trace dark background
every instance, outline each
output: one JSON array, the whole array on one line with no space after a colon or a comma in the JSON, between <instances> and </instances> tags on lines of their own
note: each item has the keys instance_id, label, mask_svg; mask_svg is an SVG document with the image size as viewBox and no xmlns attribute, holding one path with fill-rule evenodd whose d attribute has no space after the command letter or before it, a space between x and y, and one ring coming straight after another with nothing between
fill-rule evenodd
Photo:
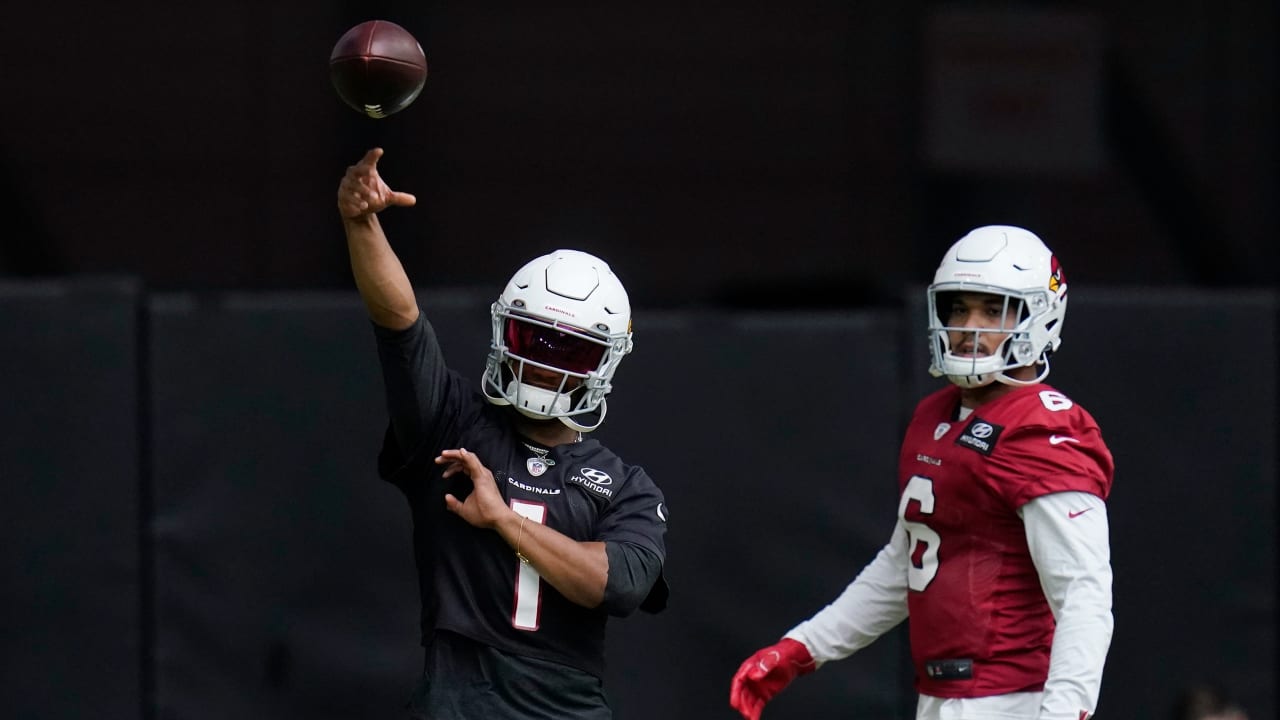
<instances>
[{"instance_id":1,"label":"dark background","mask_svg":"<svg viewBox=\"0 0 1280 720\"><path fill-rule=\"evenodd\" d=\"M1222 680L1256 718L1275 716L1275 519L1279 8L1271 1L939 4L917 2L661 3L293 2L37 4L6 7L0 71L8 103L0 118L0 480L3 557L0 698L13 718L395 717L420 663L407 512L371 471L383 417L372 343L352 285L332 196L344 168L374 144L387 149L381 168L394 187L418 194L419 205L383 219L458 369L480 371L488 301L520 262L560 245L593 250L613 262L635 305L638 352L623 365L603 439L652 472L672 500L672 611L615 625L609 683L619 717L727 717L727 681L738 661L832 599L886 538L893 517L893 462L904 413L931 387L920 358L920 291L947 245L972 226L1003 221L1033 228L1060 254L1073 288L1066 342L1052 380L1099 417L1120 467L1112 505L1117 629L1104 686L1101 717L1163 717L1177 688L1198 678ZM342 106L329 85L326 57L343 30L370 17L396 21L419 37L432 71L419 101L397 116L371 121ZM806 679L772 705L767 717L912 717L903 638L898 630L869 650Z\"/></svg>"},{"instance_id":2,"label":"dark background","mask_svg":"<svg viewBox=\"0 0 1280 720\"><path fill-rule=\"evenodd\" d=\"M431 286L496 282L518 260L557 244L587 247L614 261L640 307L717 303L845 305L881 301L904 283L927 279L945 245L974 225L1003 221L1031 227L1062 255L1072 278L1094 284L1273 285L1277 261L1277 5L1259 0L1099 3L992 3L958 6L918 2L325 2L318 0L171 3L138 0L109 4L24 3L7 9L1 59L8 107L0 123L0 197L9 228L0 245L0 269L16 274L120 271L159 288L350 287L332 196L342 170L373 144L385 146L384 174L422 203L386 217L415 281ZM423 94L407 111L376 122L337 101L327 74L328 51L347 27L375 16L396 21L419 37L431 69Z\"/></svg>"}]
</instances>

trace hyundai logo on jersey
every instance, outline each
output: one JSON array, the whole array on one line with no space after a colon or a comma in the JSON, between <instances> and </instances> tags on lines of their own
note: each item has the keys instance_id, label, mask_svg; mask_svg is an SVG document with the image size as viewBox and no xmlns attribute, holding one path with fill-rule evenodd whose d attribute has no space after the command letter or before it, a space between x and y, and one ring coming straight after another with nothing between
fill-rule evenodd
<instances>
[{"instance_id":1,"label":"hyundai logo on jersey","mask_svg":"<svg viewBox=\"0 0 1280 720\"><path fill-rule=\"evenodd\" d=\"M1003 430L1003 426L988 422L975 416L973 419L956 440L956 444L975 450L987 456L992 454L999 436Z\"/></svg>"},{"instance_id":2,"label":"hyundai logo on jersey","mask_svg":"<svg viewBox=\"0 0 1280 720\"><path fill-rule=\"evenodd\" d=\"M567 478L566 482L580 485L590 491L606 497L612 497L614 490L603 486L612 484L613 480L607 473L593 468L582 468Z\"/></svg>"}]
</instances>

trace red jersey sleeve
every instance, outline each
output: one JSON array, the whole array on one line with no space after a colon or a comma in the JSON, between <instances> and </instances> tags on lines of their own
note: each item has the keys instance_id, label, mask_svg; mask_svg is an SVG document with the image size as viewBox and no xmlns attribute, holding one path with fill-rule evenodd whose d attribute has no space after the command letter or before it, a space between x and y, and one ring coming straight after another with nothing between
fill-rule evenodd
<instances>
[{"instance_id":1,"label":"red jersey sleeve","mask_svg":"<svg viewBox=\"0 0 1280 720\"><path fill-rule=\"evenodd\" d=\"M1013 423L990 457L989 476L997 492L1016 508L1040 496L1058 492L1077 491L1093 494L1105 500L1109 496L1114 474L1113 459L1093 418L1082 408L1055 391L1051 395L1029 394L1018 414L1023 415L1017 423Z\"/></svg>"}]
</instances>

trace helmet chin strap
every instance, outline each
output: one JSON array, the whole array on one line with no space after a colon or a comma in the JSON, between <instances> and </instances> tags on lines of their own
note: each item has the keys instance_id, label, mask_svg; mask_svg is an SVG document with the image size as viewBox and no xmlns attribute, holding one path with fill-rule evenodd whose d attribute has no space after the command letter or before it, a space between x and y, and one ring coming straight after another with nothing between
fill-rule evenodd
<instances>
[{"instance_id":1,"label":"helmet chin strap","mask_svg":"<svg viewBox=\"0 0 1280 720\"><path fill-rule=\"evenodd\" d=\"M1046 352L1033 366L1020 366L1023 367L1029 367L1040 366L1041 370L1035 377L1029 380L1024 380L1012 377L1003 372L997 373L994 379L1000 383L1012 386L1025 386L1038 384L1044 380L1049 374L1050 370L1048 356Z\"/></svg>"},{"instance_id":2,"label":"helmet chin strap","mask_svg":"<svg viewBox=\"0 0 1280 720\"><path fill-rule=\"evenodd\" d=\"M561 422L570 428L581 433L588 433L594 431L602 424L607 412L607 405L606 401L602 399L596 411L572 416L562 416L558 418ZM584 420L591 420L595 420L590 423L580 421Z\"/></svg>"}]
</instances>

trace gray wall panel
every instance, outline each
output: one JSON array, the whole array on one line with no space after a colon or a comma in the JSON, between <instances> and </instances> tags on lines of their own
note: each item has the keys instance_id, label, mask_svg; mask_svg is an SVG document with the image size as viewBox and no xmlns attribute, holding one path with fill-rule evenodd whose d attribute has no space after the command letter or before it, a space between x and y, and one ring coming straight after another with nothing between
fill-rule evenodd
<instances>
[{"instance_id":1,"label":"gray wall panel","mask_svg":"<svg viewBox=\"0 0 1280 720\"><path fill-rule=\"evenodd\" d=\"M736 718L727 703L729 681L742 660L833 600L888 539L895 515L899 369L893 346L897 316L885 312L800 314L732 313L674 314L636 319L636 350L618 372L609 417L599 434L630 459L646 467L665 491L671 510L668 569L673 595L666 614L629 620L613 626L611 686L620 718ZM778 717L901 718L904 637L896 631L863 653L803 679L773 702L768 712Z\"/></svg>"},{"instance_id":2,"label":"gray wall panel","mask_svg":"<svg viewBox=\"0 0 1280 720\"><path fill-rule=\"evenodd\" d=\"M139 290L129 282L0 285L5 347L0 359L6 402L0 412L0 466L4 480L5 656L0 686L16 717L140 717L152 684L160 718L396 716L419 671L416 592L407 509L396 491L375 478L374 461L386 417L371 332L355 294L157 295L150 302L148 357L137 354ZM920 294L910 293L904 322L891 311L838 313L636 312L637 351L621 367L601 438L654 476L669 498L671 607L663 616L638 615L612 624L608 684L619 717L728 718L727 683L740 660L834 598L887 538L895 507L894 464L903 421L914 400L938 384L923 374ZM1275 714L1276 295L1076 290L1052 381L1097 416L1118 462L1111 504L1117 626L1101 701L1106 716L1139 717L1164 712L1181 684L1221 678L1258 718ZM913 710L901 627L865 651L799 682L770 705L777 716L907 718ZM455 367L478 377L487 343L487 291L421 295ZM154 597L138 597L146 583L154 552ZM137 530L145 522L151 542L140 556ZM139 658L154 656L153 675L140 675Z\"/></svg>"},{"instance_id":3,"label":"gray wall panel","mask_svg":"<svg viewBox=\"0 0 1280 720\"><path fill-rule=\"evenodd\" d=\"M1218 680L1240 698L1253 718L1275 717L1277 401L1276 299L1269 294L1134 290L1126 292L1078 292L1069 311L1063 348L1052 378L1096 415L1116 458L1117 476L1111 500L1116 632L1104 685L1103 709L1113 717L1139 717L1169 703L1176 688L1204 679Z\"/></svg>"},{"instance_id":4,"label":"gray wall panel","mask_svg":"<svg viewBox=\"0 0 1280 720\"><path fill-rule=\"evenodd\" d=\"M0 596L3 654L0 664L0 706L7 718L137 717L141 707L140 664L139 490L137 325L139 292L135 282L111 279L68 279L53 281L0 283L0 499Z\"/></svg>"},{"instance_id":5,"label":"gray wall panel","mask_svg":"<svg viewBox=\"0 0 1280 720\"><path fill-rule=\"evenodd\" d=\"M210 299L175 294L154 301L153 360L155 399L158 685L161 716L347 717L352 714L393 714L418 672L416 600L407 511L397 493L373 478L372 464L383 424L382 393L367 323L353 296L233 296ZM835 596L884 541L892 525L896 371L893 353L853 354L846 350L894 333L893 317L822 315L800 322L786 316L710 314L638 317L637 352L623 363L601 438L652 473L668 493L673 515L670 575L674 590L671 610L658 617L640 615L612 624L608 686L620 717L728 717L727 686L738 661ZM901 695L901 644L896 635L855 661L817 676L778 703L806 715L859 706L867 717L896 717ZM456 368L479 376L488 339L487 295L421 295ZM816 360L829 368L820 391L807 384Z\"/></svg>"},{"instance_id":6,"label":"gray wall panel","mask_svg":"<svg viewBox=\"0 0 1280 720\"><path fill-rule=\"evenodd\" d=\"M155 493L157 692L161 718L259 718L389 716L407 697L409 680L418 668L416 596L407 511L397 491L376 478L374 460L385 420L371 329L354 294L259 297L168 295L152 301L152 332Z\"/></svg>"}]
</instances>

